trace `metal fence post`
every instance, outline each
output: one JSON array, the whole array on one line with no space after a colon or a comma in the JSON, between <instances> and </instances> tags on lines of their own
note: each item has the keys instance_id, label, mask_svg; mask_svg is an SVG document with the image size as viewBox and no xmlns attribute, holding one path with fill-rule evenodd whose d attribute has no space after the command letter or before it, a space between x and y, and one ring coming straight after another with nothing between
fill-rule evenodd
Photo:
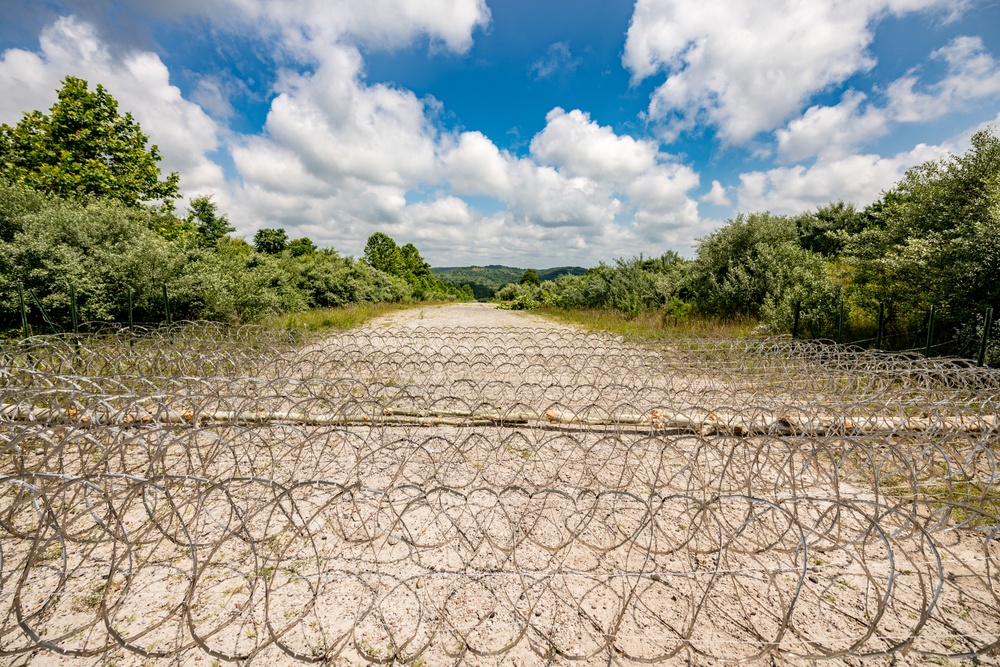
<instances>
[{"instance_id":1,"label":"metal fence post","mask_svg":"<svg viewBox=\"0 0 1000 667\"><path fill-rule=\"evenodd\" d=\"M75 284L71 283L69 284L70 294L70 304L72 324L74 336L79 334L78 327L79 321L78 317L77 300L75 288Z\"/></svg>"},{"instance_id":2,"label":"metal fence post","mask_svg":"<svg viewBox=\"0 0 1000 667\"><path fill-rule=\"evenodd\" d=\"M18 282L17 287L19 306L24 337L27 338L30 336L29 331L26 306L24 298L23 282Z\"/></svg>"},{"instance_id":3,"label":"metal fence post","mask_svg":"<svg viewBox=\"0 0 1000 667\"><path fill-rule=\"evenodd\" d=\"M130 286L127 290L127 303L128 317L129 339L130 347L134 345L133 316L133 291Z\"/></svg>"},{"instance_id":4,"label":"metal fence post","mask_svg":"<svg viewBox=\"0 0 1000 667\"><path fill-rule=\"evenodd\" d=\"M986 358L990 334L993 322L993 309L991 306L986 309L983 331L977 366L981 367L984 366Z\"/></svg>"},{"instance_id":5,"label":"metal fence post","mask_svg":"<svg viewBox=\"0 0 1000 667\"><path fill-rule=\"evenodd\" d=\"M925 350L925 357L930 357L932 348L936 314L934 305L931 305L928 316L928 325Z\"/></svg>"},{"instance_id":6,"label":"metal fence post","mask_svg":"<svg viewBox=\"0 0 1000 667\"><path fill-rule=\"evenodd\" d=\"M839 303L838 331L838 336L837 340L838 344L843 344L844 322L844 303L842 298Z\"/></svg>"},{"instance_id":7,"label":"metal fence post","mask_svg":"<svg viewBox=\"0 0 1000 667\"><path fill-rule=\"evenodd\" d=\"M793 339L797 338L800 320L801 305L801 301L797 301L795 307L792 335Z\"/></svg>"},{"instance_id":8,"label":"metal fence post","mask_svg":"<svg viewBox=\"0 0 1000 667\"><path fill-rule=\"evenodd\" d=\"M170 313L168 296L166 283L164 283L162 287L163 300L166 318L166 322L168 326L171 324L171 317Z\"/></svg>"},{"instance_id":9,"label":"metal fence post","mask_svg":"<svg viewBox=\"0 0 1000 667\"><path fill-rule=\"evenodd\" d=\"M877 331L876 344L875 348L881 350L883 345L884 331L884 311L885 309L884 302L880 302L879 305Z\"/></svg>"}]
</instances>

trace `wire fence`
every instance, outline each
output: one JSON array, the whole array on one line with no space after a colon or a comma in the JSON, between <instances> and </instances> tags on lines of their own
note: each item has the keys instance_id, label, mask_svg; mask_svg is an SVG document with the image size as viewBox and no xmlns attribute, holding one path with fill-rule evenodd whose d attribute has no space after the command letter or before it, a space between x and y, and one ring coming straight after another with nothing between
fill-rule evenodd
<instances>
[{"instance_id":1,"label":"wire fence","mask_svg":"<svg viewBox=\"0 0 1000 667\"><path fill-rule=\"evenodd\" d=\"M984 306L972 320L968 319L967 313L952 313L949 309L932 306L918 317L890 317L886 303L879 303L869 326L850 325L843 301L839 304L837 312L818 321L814 317L808 328L803 322L803 305L798 301L794 307L790 332L793 338L799 338L800 334L860 348L900 352L916 352L928 357L934 356L972 359L981 367L994 360L997 337L992 306Z\"/></svg>"},{"instance_id":2,"label":"wire fence","mask_svg":"<svg viewBox=\"0 0 1000 667\"><path fill-rule=\"evenodd\" d=\"M376 328L302 341L281 330L181 322L168 328L95 331L86 336L37 336L0 344L0 656L27 661L49 651L79 662L131 664L209 659L264 665L313 662L471 664L483 659L541 663L625 664L701 659L983 658L1000 650L1000 479L996 451L1000 426L1000 372L963 363L779 338L740 340L678 338L654 346L562 328Z\"/></svg>"}]
</instances>

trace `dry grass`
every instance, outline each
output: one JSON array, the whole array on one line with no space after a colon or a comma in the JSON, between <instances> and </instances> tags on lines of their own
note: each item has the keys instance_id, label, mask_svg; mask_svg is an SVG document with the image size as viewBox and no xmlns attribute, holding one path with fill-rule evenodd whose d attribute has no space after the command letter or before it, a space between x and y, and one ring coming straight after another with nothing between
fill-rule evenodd
<instances>
[{"instance_id":1,"label":"dry grass","mask_svg":"<svg viewBox=\"0 0 1000 667\"><path fill-rule=\"evenodd\" d=\"M413 308L422 308L432 304L428 302L409 302L405 303L363 303L335 308L316 309L298 313L275 315L261 322L266 326L284 327L307 332L319 332L327 330L346 330L360 326L375 318L395 312Z\"/></svg>"},{"instance_id":2,"label":"dry grass","mask_svg":"<svg viewBox=\"0 0 1000 667\"><path fill-rule=\"evenodd\" d=\"M606 332L631 337L654 339L696 335L702 337L743 338L752 334L759 322L750 318L729 319L692 315L678 318L661 311L650 311L631 317L619 311L607 309L566 309L551 307L545 307L532 311L556 321L581 326L589 330Z\"/></svg>"}]
</instances>

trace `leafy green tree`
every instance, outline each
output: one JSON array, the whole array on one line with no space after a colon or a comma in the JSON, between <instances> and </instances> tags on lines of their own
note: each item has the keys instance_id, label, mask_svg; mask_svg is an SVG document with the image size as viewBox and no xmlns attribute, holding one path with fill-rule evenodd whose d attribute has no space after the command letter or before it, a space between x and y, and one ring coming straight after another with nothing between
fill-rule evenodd
<instances>
[{"instance_id":1,"label":"leafy green tree","mask_svg":"<svg viewBox=\"0 0 1000 667\"><path fill-rule=\"evenodd\" d=\"M299 257L316 253L318 249L311 239L307 237L303 237L292 241L288 245L288 249L293 257Z\"/></svg>"},{"instance_id":2,"label":"leafy green tree","mask_svg":"<svg viewBox=\"0 0 1000 667\"><path fill-rule=\"evenodd\" d=\"M434 281L429 264L425 262L417 248L412 243L408 243L401 247L399 255L402 268L406 275L411 276L419 281L430 282Z\"/></svg>"},{"instance_id":3,"label":"leafy green tree","mask_svg":"<svg viewBox=\"0 0 1000 667\"><path fill-rule=\"evenodd\" d=\"M802 214L794 218L799 237L799 243L802 248L819 253L826 257L834 257L841 253L848 237L863 231L869 221L864 212L858 211L853 204L840 201L819 207L815 211Z\"/></svg>"},{"instance_id":4,"label":"leafy green tree","mask_svg":"<svg viewBox=\"0 0 1000 667\"><path fill-rule=\"evenodd\" d=\"M197 224L189 219L179 218L170 213L151 213L143 217L147 225L156 235L165 240L178 243L187 246L190 239L198 239Z\"/></svg>"},{"instance_id":5,"label":"leafy green tree","mask_svg":"<svg viewBox=\"0 0 1000 667\"><path fill-rule=\"evenodd\" d=\"M804 326L819 333L830 313L834 312L838 292L821 255L801 247L798 228L794 219L763 213L755 213L748 216L741 215L699 242L696 260L692 264L685 289L693 298L699 311L728 317L735 316L762 317L770 323L786 327L791 320L795 303L801 303Z\"/></svg>"},{"instance_id":6,"label":"leafy green tree","mask_svg":"<svg viewBox=\"0 0 1000 667\"><path fill-rule=\"evenodd\" d=\"M288 236L286 230L279 228L262 228L255 233L253 241L255 249L261 253L273 255L279 254L285 250L288 245Z\"/></svg>"},{"instance_id":7,"label":"leafy green tree","mask_svg":"<svg viewBox=\"0 0 1000 667\"><path fill-rule=\"evenodd\" d=\"M997 251L1000 229L996 206L1000 198L1000 141L990 129L973 134L970 148L965 154L927 162L908 171L900 182L866 210L869 221L867 228L850 238L845 248L854 269L853 282L859 299L871 307L878 301L888 302L891 313L921 311L930 305L943 306L959 319L967 319L986 305L1000 306L1000 255Z\"/></svg>"},{"instance_id":8,"label":"leafy green tree","mask_svg":"<svg viewBox=\"0 0 1000 667\"><path fill-rule=\"evenodd\" d=\"M231 225L226 215L218 213L217 205L208 195L195 198L189 204L189 211L186 221L195 225L195 229L199 238L199 244L203 247L215 247L221 238L235 231L235 227Z\"/></svg>"},{"instance_id":9,"label":"leafy green tree","mask_svg":"<svg viewBox=\"0 0 1000 667\"><path fill-rule=\"evenodd\" d=\"M157 145L147 146L148 139L130 113L119 115L117 101L100 84L91 92L86 81L68 75L58 93L58 99L46 115L39 111L26 112L17 126L0 125L0 174L15 182L64 197L92 197L117 201L130 208L145 208L158 211L171 211L179 194L179 176L173 172L165 179L160 180L160 154Z\"/></svg>"},{"instance_id":10,"label":"leafy green tree","mask_svg":"<svg viewBox=\"0 0 1000 667\"><path fill-rule=\"evenodd\" d=\"M368 238L364 252L365 262L371 267L391 275L397 276L402 275L403 261L399 247L391 237L381 232L376 232Z\"/></svg>"},{"instance_id":11,"label":"leafy green tree","mask_svg":"<svg viewBox=\"0 0 1000 667\"><path fill-rule=\"evenodd\" d=\"M0 241L11 241L16 233L22 229L21 219L25 214L35 213L52 204L51 197L30 188L9 183L0 178Z\"/></svg>"},{"instance_id":12,"label":"leafy green tree","mask_svg":"<svg viewBox=\"0 0 1000 667\"><path fill-rule=\"evenodd\" d=\"M518 282L522 285L540 285L541 282L538 275L537 270L533 268L529 268L522 274Z\"/></svg>"}]
</instances>

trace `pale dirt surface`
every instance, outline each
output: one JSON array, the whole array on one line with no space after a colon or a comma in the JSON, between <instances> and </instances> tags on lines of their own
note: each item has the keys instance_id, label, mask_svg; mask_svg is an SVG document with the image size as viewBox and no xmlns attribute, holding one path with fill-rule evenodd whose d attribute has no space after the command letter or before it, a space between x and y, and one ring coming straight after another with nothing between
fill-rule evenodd
<instances>
[{"instance_id":1,"label":"pale dirt surface","mask_svg":"<svg viewBox=\"0 0 1000 667\"><path fill-rule=\"evenodd\" d=\"M477 328L498 327L518 329L533 328L557 328L561 326L543 317L524 311L514 311L498 309L494 303L463 303L443 306L420 307L396 312L368 323L367 328L390 327L402 327L411 329L419 327L442 328L473 327Z\"/></svg>"},{"instance_id":2,"label":"pale dirt surface","mask_svg":"<svg viewBox=\"0 0 1000 667\"><path fill-rule=\"evenodd\" d=\"M875 443L862 438L706 435L619 425L496 424L486 425L278 425L86 430L62 426L5 436L18 446L15 468L47 472L29 479L40 492L33 511L11 483L1 490L0 651L26 651L0 660L19 665L350 664L494 665L779 664L876 665L963 664L1000 634L997 545L982 528L956 528L939 506L906 504L898 458L913 457L921 470L968 459L972 471L984 470L982 442L937 438L934 446L962 452L927 458L927 443L914 436ZM760 415L774 407L738 405L753 383L731 371L678 370L669 350L649 350L483 303L402 311L274 362L275 373L296 382L226 385L226 400L286 407L306 399L347 415L400 406L440 413L518 406L538 412L557 406L581 414L611 414L671 405L707 411L723 404ZM177 409L198 393L184 382Z\"/></svg>"}]
</instances>

